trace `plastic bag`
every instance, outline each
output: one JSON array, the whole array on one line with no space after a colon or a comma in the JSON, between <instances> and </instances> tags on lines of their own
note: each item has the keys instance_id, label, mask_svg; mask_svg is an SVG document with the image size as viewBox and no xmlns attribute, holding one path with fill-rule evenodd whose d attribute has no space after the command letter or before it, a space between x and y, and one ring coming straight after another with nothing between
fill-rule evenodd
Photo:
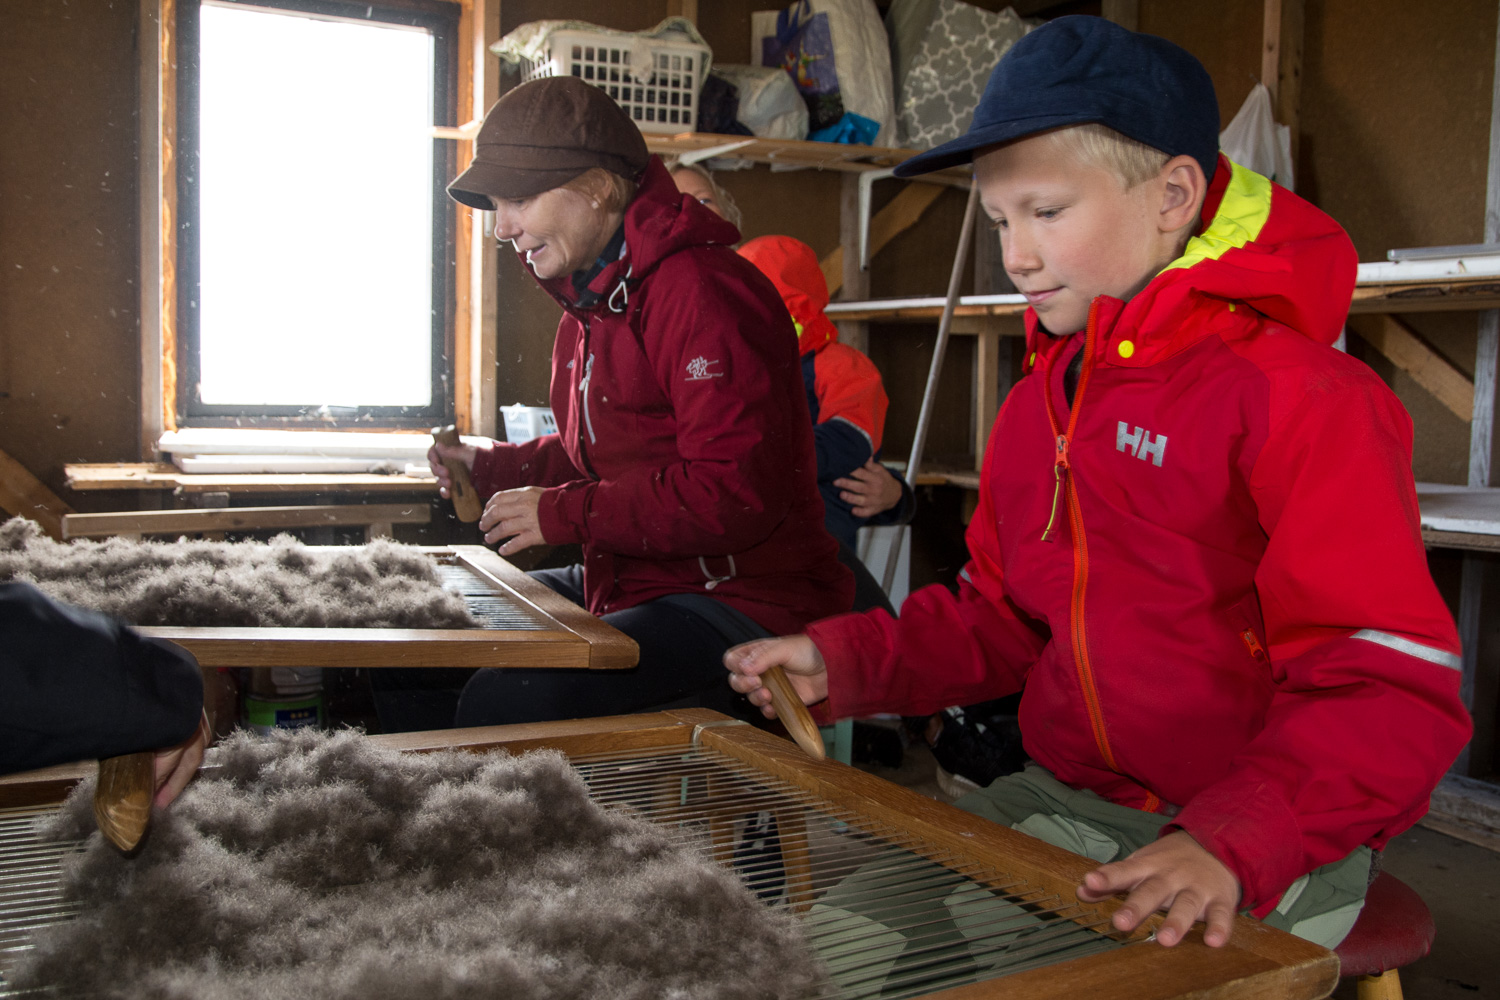
<instances>
[{"instance_id":1,"label":"plastic bag","mask_svg":"<svg viewBox=\"0 0 1500 1000\"><path fill-rule=\"evenodd\" d=\"M717 64L711 73L736 87L738 98L737 121L757 137L777 139L802 139L808 135L808 108L789 75L778 68L737 64Z\"/></svg>"},{"instance_id":2,"label":"plastic bag","mask_svg":"<svg viewBox=\"0 0 1500 1000\"><path fill-rule=\"evenodd\" d=\"M1295 189L1289 127L1275 122L1268 89L1262 83L1257 83L1236 115L1220 135L1220 148L1229 159L1269 178L1289 190Z\"/></svg>"},{"instance_id":3,"label":"plastic bag","mask_svg":"<svg viewBox=\"0 0 1500 1000\"><path fill-rule=\"evenodd\" d=\"M752 34L761 65L781 67L789 73L809 108L809 139L888 146L894 141L894 106L888 39L873 0L800 0L780 12L755 12L752 17Z\"/></svg>"}]
</instances>

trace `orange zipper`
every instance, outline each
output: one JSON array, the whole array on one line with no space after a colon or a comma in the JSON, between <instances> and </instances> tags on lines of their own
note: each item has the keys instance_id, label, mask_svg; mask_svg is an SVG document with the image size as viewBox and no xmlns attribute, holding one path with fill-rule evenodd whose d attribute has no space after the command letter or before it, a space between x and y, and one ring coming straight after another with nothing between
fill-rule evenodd
<instances>
[{"instance_id":1,"label":"orange zipper","mask_svg":"<svg viewBox=\"0 0 1500 1000\"><path fill-rule=\"evenodd\" d=\"M1080 377L1071 405L1067 429L1061 432L1051 393L1051 371L1053 354L1047 358L1046 407L1057 450L1054 466L1056 482L1052 515L1043 534L1043 540L1053 541L1053 525L1060 496L1065 499L1073 541L1074 574L1070 612L1070 632L1081 689L1083 693L1096 745L1110 770L1120 773L1110 746L1091 664L1085 624L1085 596L1088 578L1088 554L1081 509L1071 471L1069 452L1085 393L1093 367L1098 302L1091 305L1083 348L1084 355ZM1148 808L1156 797L1148 792Z\"/></svg>"}]
</instances>

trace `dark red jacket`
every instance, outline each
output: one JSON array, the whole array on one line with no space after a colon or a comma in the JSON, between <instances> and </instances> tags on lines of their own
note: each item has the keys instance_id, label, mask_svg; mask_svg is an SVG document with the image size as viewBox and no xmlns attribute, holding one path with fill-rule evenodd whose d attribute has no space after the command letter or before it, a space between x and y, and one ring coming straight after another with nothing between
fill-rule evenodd
<instances>
[{"instance_id":1,"label":"dark red jacket","mask_svg":"<svg viewBox=\"0 0 1500 1000\"><path fill-rule=\"evenodd\" d=\"M559 432L517 445L500 444L475 456L474 481L481 495L524 484L549 487L538 506L541 531L548 543L582 543L588 608L601 615L674 593L707 593L740 610L772 632L796 631L812 620L851 608L853 575L837 561L837 544L824 528L810 423L791 322L771 282L729 247L739 238L736 228L680 193L658 159L653 158L624 217L625 251L589 285L599 300L587 309L576 305L570 278L538 282L564 307L554 346L550 400Z\"/></svg>"},{"instance_id":2,"label":"dark red jacket","mask_svg":"<svg viewBox=\"0 0 1500 1000\"><path fill-rule=\"evenodd\" d=\"M909 597L897 622L879 612L821 622L808 630L828 663L831 711L840 716L889 711L924 713L1024 689L1020 719L1027 752L1066 783L1131 807L1167 812L1241 879L1244 905L1264 914L1296 878L1365 844L1378 847L1426 812L1429 794L1472 731L1461 698L1457 631L1427 569L1411 472L1411 421L1394 395L1364 364L1332 349L1350 303L1356 268L1352 245L1338 225L1310 204L1223 159L1202 213L1207 228L1133 300L1095 299L1086 334L1052 339L1028 312L1028 372L1007 398L988 447L958 595L933 586ZM1071 410L1064 393L1064 371L1079 350L1086 354Z\"/></svg>"}]
</instances>

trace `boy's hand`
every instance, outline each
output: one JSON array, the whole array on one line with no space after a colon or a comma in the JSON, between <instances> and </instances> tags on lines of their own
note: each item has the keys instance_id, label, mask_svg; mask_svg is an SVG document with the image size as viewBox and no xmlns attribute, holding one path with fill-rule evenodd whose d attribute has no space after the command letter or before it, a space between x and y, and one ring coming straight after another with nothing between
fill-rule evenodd
<instances>
[{"instance_id":1,"label":"boy's hand","mask_svg":"<svg viewBox=\"0 0 1500 1000\"><path fill-rule=\"evenodd\" d=\"M902 495L901 483L883 465L871 459L848 476L836 479L833 484L841 490L840 498L851 505L853 515L862 518L869 518L895 506L900 502Z\"/></svg>"},{"instance_id":2,"label":"boy's hand","mask_svg":"<svg viewBox=\"0 0 1500 1000\"><path fill-rule=\"evenodd\" d=\"M429 449L427 455L432 473L438 480L440 495L444 498L450 498L450 489L452 485L452 477L443 463L443 459L457 460L462 462L472 473L477 449L474 445L447 446L434 443Z\"/></svg>"},{"instance_id":3,"label":"boy's hand","mask_svg":"<svg viewBox=\"0 0 1500 1000\"><path fill-rule=\"evenodd\" d=\"M508 536L510 540L498 549L499 555L506 556L533 546L545 544L539 524L538 508L543 489L539 487L523 487L499 492L490 497L478 523L487 544L494 544Z\"/></svg>"},{"instance_id":4,"label":"boy's hand","mask_svg":"<svg viewBox=\"0 0 1500 1000\"><path fill-rule=\"evenodd\" d=\"M1129 893L1124 903L1111 918L1115 929L1129 933L1157 910L1167 911L1167 918L1156 931L1156 940L1167 948L1177 944L1196 921L1206 920L1205 943L1218 948L1228 941L1241 894L1240 883L1227 867L1184 831L1178 830L1132 853L1123 860L1106 864L1087 874L1076 895L1086 902L1096 902L1120 892Z\"/></svg>"},{"instance_id":5,"label":"boy's hand","mask_svg":"<svg viewBox=\"0 0 1500 1000\"><path fill-rule=\"evenodd\" d=\"M782 665L795 692L806 705L826 699L828 692L826 666L815 644L804 635L759 640L733 647L724 653L724 664L731 671L730 684L733 689L744 694L769 718L776 718L769 691L762 684L761 675L772 666Z\"/></svg>"}]
</instances>

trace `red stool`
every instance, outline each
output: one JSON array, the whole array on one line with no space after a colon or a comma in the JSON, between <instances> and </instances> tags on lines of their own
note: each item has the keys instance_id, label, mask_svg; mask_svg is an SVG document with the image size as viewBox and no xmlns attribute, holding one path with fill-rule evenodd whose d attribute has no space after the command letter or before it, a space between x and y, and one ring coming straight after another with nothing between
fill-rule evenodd
<instances>
[{"instance_id":1,"label":"red stool","mask_svg":"<svg viewBox=\"0 0 1500 1000\"><path fill-rule=\"evenodd\" d=\"M1365 905L1351 931L1335 950L1341 962L1341 977L1358 976L1357 993L1359 1000L1402 1000L1398 969L1429 954L1435 934L1435 925L1429 909L1417 893L1393 875L1382 871L1368 889Z\"/></svg>"}]
</instances>

